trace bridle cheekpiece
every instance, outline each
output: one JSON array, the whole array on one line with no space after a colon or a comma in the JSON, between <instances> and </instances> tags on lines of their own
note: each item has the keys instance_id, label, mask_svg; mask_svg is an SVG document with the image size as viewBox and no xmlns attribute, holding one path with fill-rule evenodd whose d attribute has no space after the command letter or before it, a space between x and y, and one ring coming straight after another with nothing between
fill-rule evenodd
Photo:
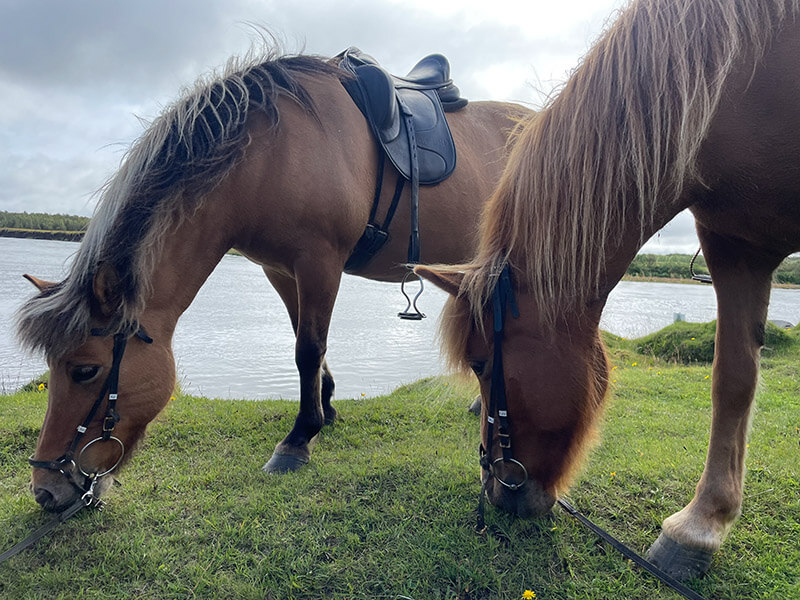
<instances>
[{"instance_id":1,"label":"bridle cheekpiece","mask_svg":"<svg viewBox=\"0 0 800 600\"><path fill-rule=\"evenodd\" d=\"M485 531L484 508L486 489L489 481L492 477L501 485L513 491L517 491L524 486L528 478L527 470L522 463L513 457L502 355L502 346L507 309L510 307L511 315L515 318L520 316L513 288L510 266L505 263L499 273L491 275L496 278L492 294L493 324L493 358L490 389L489 406L487 412L487 432L485 446L482 442L479 450L481 467L488 473L484 480L479 501L476 529L480 532ZM518 483L501 478L497 472L496 466L499 462L516 467L521 473ZM493 459L492 452L495 424L497 428L501 456Z\"/></svg>"}]
</instances>

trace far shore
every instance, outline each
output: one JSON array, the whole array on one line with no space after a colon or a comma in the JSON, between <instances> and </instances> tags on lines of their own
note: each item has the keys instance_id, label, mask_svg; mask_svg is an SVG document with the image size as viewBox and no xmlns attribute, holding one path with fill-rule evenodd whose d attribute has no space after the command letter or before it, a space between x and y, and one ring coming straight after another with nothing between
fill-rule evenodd
<instances>
[{"instance_id":1,"label":"far shore","mask_svg":"<svg viewBox=\"0 0 800 600\"><path fill-rule=\"evenodd\" d=\"M81 241L84 232L48 231L24 229L4 228L0 227L0 237L6 237L68 241L77 242ZM707 284L687 278L675 278L655 277L624 275L621 281L640 282L679 283L683 284L702 285L707 285ZM773 283L773 288L794 289L799 289L800 285L784 283ZM228 252L239 254L234 249Z\"/></svg>"},{"instance_id":2,"label":"far shore","mask_svg":"<svg viewBox=\"0 0 800 600\"><path fill-rule=\"evenodd\" d=\"M647 282L670 283L676 283L696 285L707 285L709 284L687 278L652 277L640 276L624 275L621 281L634 282ZM773 282L772 287L774 288L789 289L800 289L800 284L782 283Z\"/></svg>"}]
</instances>

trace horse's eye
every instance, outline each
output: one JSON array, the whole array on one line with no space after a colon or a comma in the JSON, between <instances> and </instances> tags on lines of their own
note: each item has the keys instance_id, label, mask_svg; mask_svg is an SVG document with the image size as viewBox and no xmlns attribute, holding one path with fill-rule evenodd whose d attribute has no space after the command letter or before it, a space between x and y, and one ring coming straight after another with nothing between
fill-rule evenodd
<instances>
[{"instance_id":1,"label":"horse's eye","mask_svg":"<svg viewBox=\"0 0 800 600\"><path fill-rule=\"evenodd\" d=\"M469 364L471 369L472 369L476 376L481 377L483 374L486 367L486 361L470 361Z\"/></svg>"},{"instance_id":2,"label":"horse's eye","mask_svg":"<svg viewBox=\"0 0 800 600\"><path fill-rule=\"evenodd\" d=\"M89 383L96 379L100 371L100 366L96 365L82 365L74 368L71 373L72 380L76 383L83 384Z\"/></svg>"}]
</instances>

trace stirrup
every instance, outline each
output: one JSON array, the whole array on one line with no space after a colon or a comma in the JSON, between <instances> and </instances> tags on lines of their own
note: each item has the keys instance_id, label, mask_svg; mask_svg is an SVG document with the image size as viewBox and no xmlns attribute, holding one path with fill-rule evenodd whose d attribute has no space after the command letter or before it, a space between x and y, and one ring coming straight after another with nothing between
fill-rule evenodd
<instances>
[{"instance_id":1,"label":"stirrup","mask_svg":"<svg viewBox=\"0 0 800 600\"><path fill-rule=\"evenodd\" d=\"M405 297L407 301L407 305L404 311L398 313L399 318L407 320L420 320L426 317L426 315L420 312L416 305L417 300L424 290L424 286L422 277L409 270L405 275L401 283L401 292ZM419 290L412 300L406 292L405 289L405 285L410 276L414 276L415 275L419 282L420 286Z\"/></svg>"},{"instance_id":2,"label":"stirrup","mask_svg":"<svg viewBox=\"0 0 800 600\"><path fill-rule=\"evenodd\" d=\"M702 248L699 248L693 257L690 263L690 269L691 279L704 283L711 284L713 280L709 274L702 274L695 273L694 269L694 265L696 260L701 252Z\"/></svg>"}]
</instances>

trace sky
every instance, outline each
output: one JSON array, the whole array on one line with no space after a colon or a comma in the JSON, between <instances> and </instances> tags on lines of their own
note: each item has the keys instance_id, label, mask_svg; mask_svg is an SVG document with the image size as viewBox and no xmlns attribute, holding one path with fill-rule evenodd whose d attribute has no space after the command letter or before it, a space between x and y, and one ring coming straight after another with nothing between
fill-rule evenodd
<instances>
[{"instance_id":1,"label":"sky","mask_svg":"<svg viewBox=\"0 0 800 600\"><path fill-rule=\"evenodd\" d=\"M537 108L561 86L625 0L559 0L555 2L524 0L138 0L0 0L0 210L91 215L97 200L96 190L116 171L126 149L155 117L197 78L223 66L230 56L244 53L258 37L256 27L266 28L286 51L332 56L355 45L379 60L391 72L404 75L421 57L438 51L448 57L454 82L469 99L513 101ZM642 248L649 253L693 252L698 246L691 216L684 212Z\"/></svg>"}]
</instances>

